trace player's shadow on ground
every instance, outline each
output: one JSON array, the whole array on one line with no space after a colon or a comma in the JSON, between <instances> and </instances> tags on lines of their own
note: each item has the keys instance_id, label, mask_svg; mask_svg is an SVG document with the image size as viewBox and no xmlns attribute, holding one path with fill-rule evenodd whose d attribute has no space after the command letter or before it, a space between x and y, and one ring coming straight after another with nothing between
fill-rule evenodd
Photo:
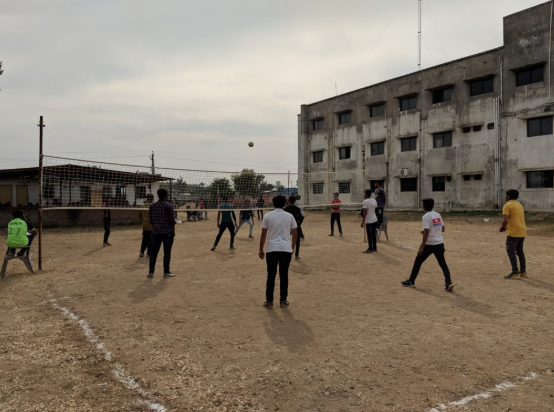
<instances>
[{"instance_id":1,"label":"player's shadow on ground","mask_svg":"<svg viewBox=\"0 0 554 412\"><path fill-rule=\"evenodd\" d=\"M269 321L264 322L264 328L269 338L277 345L286 347L292 352L304 352L307 346L314 341L314 335L310 327L304 321L295 319L289 308L280 309L277 303L276 309L267 310Z\"/></svg>"},{"instance_id":2,"label":"player's shadow on ground","mask_svg":"<svg viewBox=\"0 0 554 412\"><path fill-rule=\"evenodd\" d=\"M236 257L235 251L233 250L227 250L227 251L223 253L216 251L211 253L215 253L216 259L222 261L227 261Z\"/></svg>"},{"instance_id":3,"label":"player's shadow on ground","mask_svg":"<svg viewBox=\"0 0 554 412\"><path fill-rule=\"evenodd\" d=\"M171 282L171 279L164 278L159 275L160 277L157 282L153 279L148 278L142 283L129 293L128 297L132 298L132 303L140 303L148 299L153 298L160 294L165 288L168 282Z\"/></svg>"},{"instance_id":4,"label":"player's shadow on ground","mask_svg":"<svg viewBox=\"0 0 554 412\"><path fill-rule=\"evenodd\" d=\"M455 292L451 293L447 292L440 293L436 293L420 288L414 288L413 290L436 298L449 303L455 304L462 309L487 317L494 318L495 316L494 310L492 306L485 303L479 302L467 296Z\"/></svg>"},{"instance_id":5,"label":"player's shadow on ground","mask_svg":"<svg viewBox=\"0 0 554 412\"><path fill-rule=\"evenodd\" d=\"M295 273L306 275L311 274L312 272L312 268L301 260L295 261L293 259L293 262L291 262L290 269Z\"/></svg>"},{"instance_id":6,"label":"player's shadow on ground","mask_svg":"<svg viewBox=\"0 0 554 412\"><path fill-rule=\"evenodd\" d=\"M536 279L527 278L521 281L532 287L543 289L547 290L551 292L554 292L554 284L549 283L541 281Z\"/></svg>"},{"instance_id":7,"label":"player's shadow on ground","mask_svg":"<svg viewBox=\"0 0 554 412\"><path fill-rule=\"evenodd\" d=\"M90 251L83 254L83 256L90 256L95 254L99 252L106 247L102 246L101 247L91 250Z\"/></svg>"}]
</instances>

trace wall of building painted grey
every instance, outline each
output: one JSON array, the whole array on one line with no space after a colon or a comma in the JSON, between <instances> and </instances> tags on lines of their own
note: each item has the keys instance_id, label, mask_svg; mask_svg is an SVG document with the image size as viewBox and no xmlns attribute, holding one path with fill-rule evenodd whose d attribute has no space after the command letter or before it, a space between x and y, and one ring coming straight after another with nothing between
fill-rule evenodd
<instances>
[{"instance_id":1,"label":"wall of building painted grey","mask_svg":"<svg viewBox=\"0 0 554 412\"><path fill-rule=\"evenodd\" d=\"M299 171L311 175L333 172L349 172L366 169L364 174L350 174L351 178L365 181L352 183L352 188L369 187L369 181L384 180L388 196L389 207L415 209L423 198L434 197L439 208L470 209L486 209L499 207L503 201L503 192L511 187L520 190L522 203L530 210L550 210L554 203L554 188L527 188L528 172L554 170L554 137L552 133L527 138L528 121L537 117L554 116L551 61L552 57L552 16L553 2L549 2L507 17L504 21L504 46L488 51L308 105L302 105L299 117ZM313 195L312 179L304 185L300 176L301 191L305 197ZM333 179L324 189L325 193L336 191L339 179ZM532 84L519 85L516 81L520 75L520 83L524 83L527 72L534 76ZM340 159L341 148L350 147L350 159ZM323 152L323 157L313 158L317 152Z\"/></svg>"}]
</instances>

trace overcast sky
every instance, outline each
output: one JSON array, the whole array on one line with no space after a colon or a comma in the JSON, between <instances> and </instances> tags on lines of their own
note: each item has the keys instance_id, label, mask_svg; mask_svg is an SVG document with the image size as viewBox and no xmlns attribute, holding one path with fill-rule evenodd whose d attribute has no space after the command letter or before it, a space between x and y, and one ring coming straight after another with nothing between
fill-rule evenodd
<instances>
[{"instance_id":1,"label":"overcast sky","mask_svg":"<svg viewBox=\"0 0 554 412\"><path fill-rule=\"evenodd\" d=\"M297 170L297 117L301 105L335 96L335 81L339 94L411 72L417 69L417 0L273 0L198 0L150 1L0 0L0 61L4 61L4 73L0 78L0 167L4 169L38 165L38 116L45 116L45 154L148 166L150 151L155 151L158 167L235 171L250 166L261 172ZM423 0L423 68L502 46L502 17L544 2L540 0ZM250 150L248 141L256 143Z\"/></svg>"}]
</instances>

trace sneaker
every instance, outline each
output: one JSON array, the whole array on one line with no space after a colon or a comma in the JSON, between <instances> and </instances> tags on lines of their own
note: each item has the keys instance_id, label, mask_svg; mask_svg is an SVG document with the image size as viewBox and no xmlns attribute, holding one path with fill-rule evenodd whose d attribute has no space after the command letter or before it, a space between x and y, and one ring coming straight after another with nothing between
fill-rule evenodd
<instances>
[{"instance_id":1,"label":"sneaker","mask_svg":"<svg viewBox=\"0 0 554 412\"><path fill-rule=\"evenodd\" d=\"M268 309L272 309L273 307L273 303L271 302L264 302L263 306Z\"/></svg>"},{"instance_id":2,"label":"sneaker","mask_svg":"<svg viewBox=\"0 0 554 412\"><path fill-rule=\"evenodd\" d=\"M503 277L506 279L517 279L521 278L521 275L519 273L515 272L511 272L511 273Z\"/></svg>"},{"instance_id":3,"label":"sneaker","mask_svg":"<svg viewBox=\"0 0 554 412\"><path fill-rule=\"evenodd\" d=\"M406 280L401 282L402 286L407 287L415 287L415 283L409 280Z\"/></svg>"},{"instance_id":4,"label":"sneaker","mask_svg":"<svg viewBox=\"0 0 554 412\"><path fill-rule=\"evenodd\" d=\"M523 278L527 278L528 276L526 272L527 271L522 271L524 272L519 272L520 277Z\"/></svg>"},{"instance_id":5,"label":"sneaker","mask_svg":"<svg viewBox=\"0 0 554 412\"><path fill-rule=\"evenodd\" d=\"M295 256L295 260L301 260L301 258L299 256Z\"/></svg>"},{"instance_id":6,"label":"sneaker","mask_svg":"<svg viewBox=\"0 0 554 412\"><path fill-rule=\"evenodd\" d=\"M153 275L153 273L149 273L147 276L147 278L153 278L154 273Z\"/></svg>"},{"instance_id":7,"label":"sneaker","mask_svg":"<svg viewBox=\"0 0 554 412\"><path fill-rule=\"evenodd\" d=\"M343 234L341 233L340 232L339 237L343 237Z\"/></svg>"},{"instance_id":8,"label":"sneaker","mask_svg":"<svg viewBox=\"0 0 554 412\"><path fill-rule=\"evenodd\" d=\"M327 236L334 236L334 234L332 233Z\"/></svg>"},{"instance_id":9,"label":"sneaker","mask_svg":"<svg viewBox=\"0 0 554 412\"><path fill-rule=\"evenodd\" d=\"M287 301L281 301L280 303L280 307L283 308L285 308L289 306L289 302Z\"/></svg>"},{"instance_id":10,"label":"sneaker","mask_svg":"<svg viewBox=\"0 0 554 412\"><path fill-rule=\"evenodd\" d=\"M236 248L237 247L231 246L230 245L230 250L235 250Z\"/></svg>"},{"instance_id":11,"label":"sneaker","mask_svg":"<svg viewBox=\"0 0 554 412\"><path fill-rule=\"evenodd\" d=\"M373 250L372 249L368 249L362 252L366 254L373 253Z\"/></svg>"},{"instance_id":12,"label":"sneaker","mask_svg":"<svg viewBox=\"0 0 554 412\"><path fill-rule=\"evenodd\" d=\"M164 278L169 277L174 277L175 275L173 273L169 272L165 272L163 276Z\"/></svg>"},{"instance_id":13,"label":"sneaker","mask_svg":"<svg viewBox=\"0 0 554 412\"><path fill-rule=\"evenodd\" d=\"M453 290L454 286L454 284L452 283L445 283L445 291L451 292Z\"/></svg>"},{"instance_id":14,"label":"sneaker","mask_svg":"<svg viewBox=\"0 0 554 412\"><path fill-rule=\"evenodd\" d=\"M249 238L254 238L254 236L253 235L249 235Z\"/></svg>"},{"instance_id":15,"label":"sneaker","mask_svg":"<svg viewBox=\"0 0 554 412\"><path fill-rule=\"evenodd\" d=\"M113 245L109 243L106 243L102 246L106 247L107 246L111 246Z\"/></svg>"},{"instance_id":16,"label":"sneaker","mask_svg":"<svg viewBox=\"0 0 554 412\"><path fill-rule=\"evenodd\" d=\"M216 246L215 245L209 250L214 251L216 250Z\"/></svg>"},{"instance_id":17,"label":"sneaker","mask_svg":"<svg viewBox=\"0 0 554 412\"><path fill-rule=\"evenodd\" d=\"M141 252L139 256L139 257L143 258L141 257L144 257L144 253Z\"/></svg>"},{"instance_id":18,"label":"sneaker","mask_svg":"<svg viewBox=\"0 0 554 412\"><path fill-rule=\"evenodd\" d=\"M305 240L305 237L303 236L301 236L301 240Z\"/></svg>"}]
</instances>

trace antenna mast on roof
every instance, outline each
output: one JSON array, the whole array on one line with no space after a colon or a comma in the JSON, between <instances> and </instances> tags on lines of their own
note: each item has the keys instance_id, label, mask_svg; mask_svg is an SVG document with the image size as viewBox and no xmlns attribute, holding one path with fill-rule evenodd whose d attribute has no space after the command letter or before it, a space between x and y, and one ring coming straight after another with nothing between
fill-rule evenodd
<instances>
[{"instance_id":1,"label":"antenna mast on roof","mask_svg":"<svg viewBox=\"0 0 554 412\"><path fill-rule=\"evenodd\" d=\"M422 21L421 17L422 7L422 0L418 0L418 71L421 70L421 43L422 39L421 35L422 29Z\"/></svg>"}]
</instances>

